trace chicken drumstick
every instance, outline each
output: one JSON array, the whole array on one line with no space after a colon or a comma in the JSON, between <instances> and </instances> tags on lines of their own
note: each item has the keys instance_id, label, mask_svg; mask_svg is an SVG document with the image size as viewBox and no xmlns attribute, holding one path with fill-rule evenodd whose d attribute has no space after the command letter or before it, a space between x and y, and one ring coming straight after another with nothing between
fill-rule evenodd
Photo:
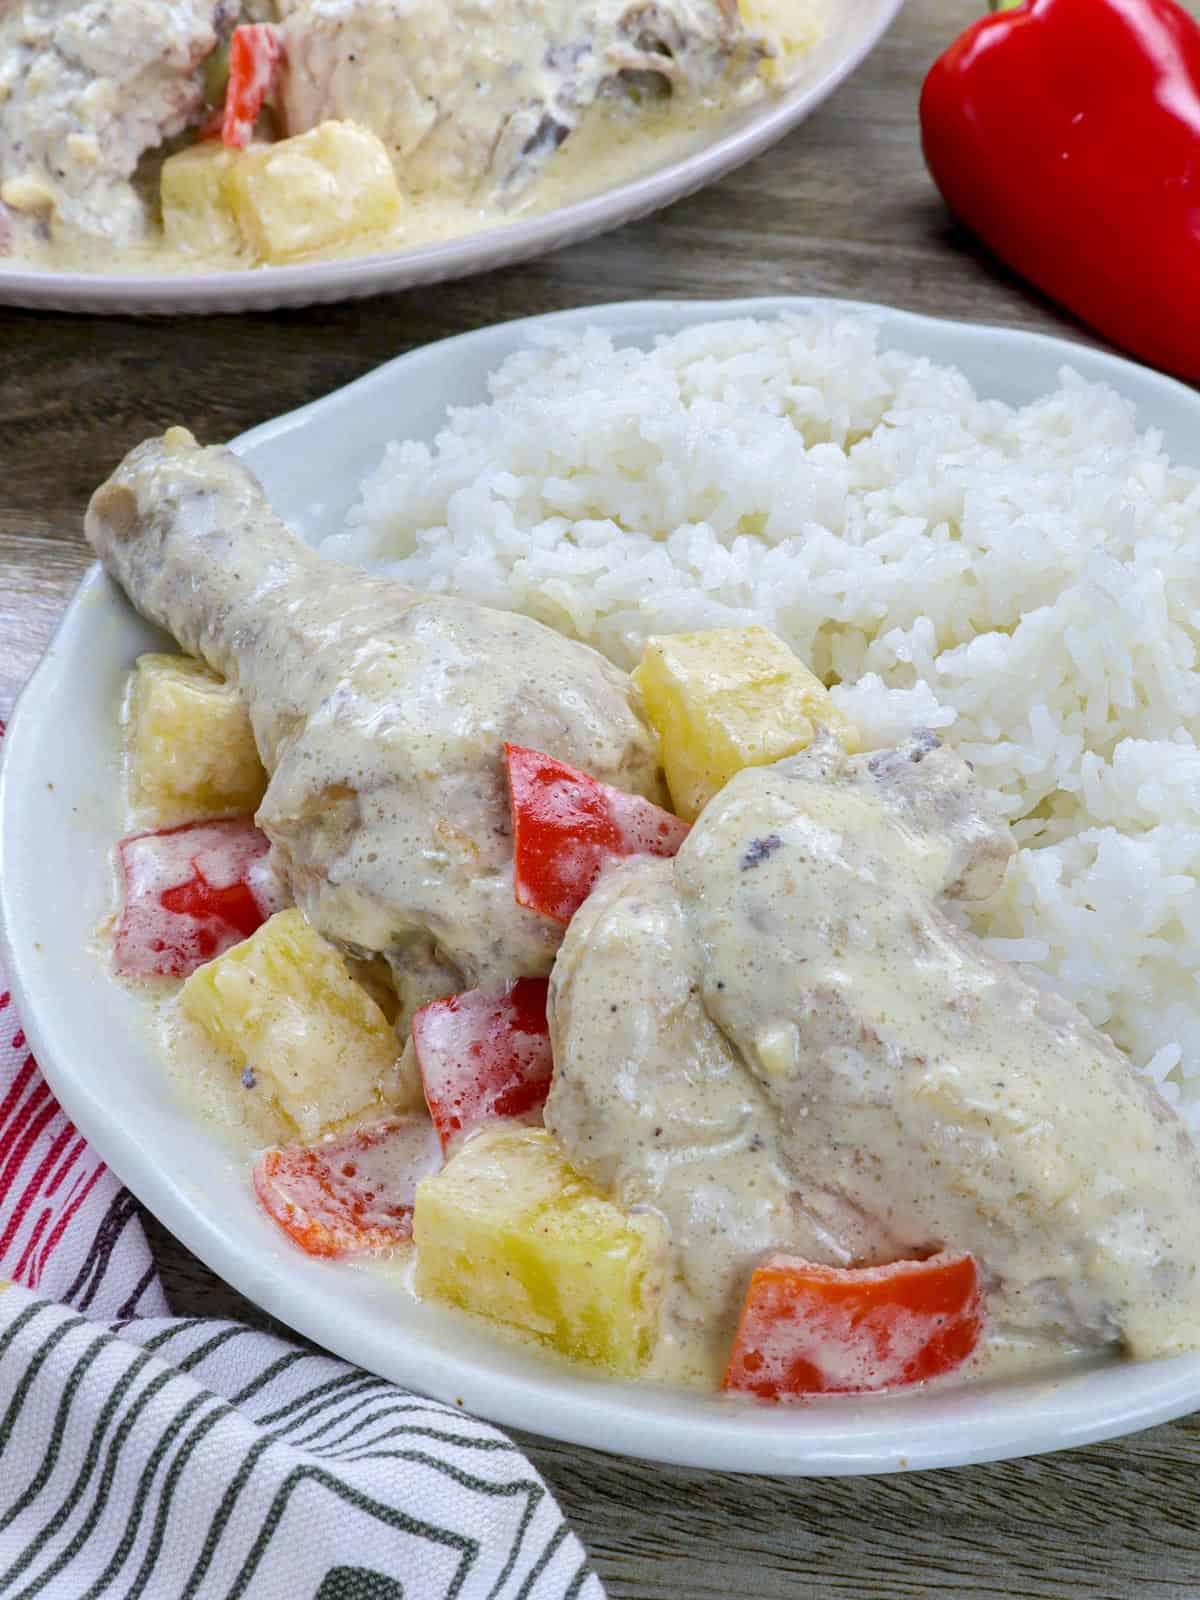
<instances>
[{"instance_id":1,"label":"chicken drumstick","mask_svg":"<svg viewBox=\"0 0 1200 1600\"><path fill-rule=\"evenodd\" d=\"M352 952L388 957L406 1015L433 995L548 972L560 937L554 925L515 904L502 752L505 740L539 748L629 790L660 797L656 741L642 716L628 678L592 650L522 616L417 592L331 564L314 553L275 516L252 472L227 448L203 448L179 428L137 447L93 497L86 518L87 538L138 609L242 690L270 783L256 820L272 842L275 863L314 927Z\"/></svg>"}]
</instances>

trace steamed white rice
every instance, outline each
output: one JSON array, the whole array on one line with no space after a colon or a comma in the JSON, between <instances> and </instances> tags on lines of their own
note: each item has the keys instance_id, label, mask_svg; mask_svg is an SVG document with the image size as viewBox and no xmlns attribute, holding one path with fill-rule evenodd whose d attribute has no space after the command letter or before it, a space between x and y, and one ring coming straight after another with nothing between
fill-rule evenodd
<instances>
[{"instance_id":1,"label":"steamed white rice","mask_svg":"<svg viewBox=\"0 0 1200 1600\"><path fill-rule=\"evenodd\" d=\"M718 322L660 342L652 352L616 347L599 333L542 345L510 358L491 379L492 403L455 412L433 445L397 443L367 481L346 532L326 542L325 552L423 587L527 612L633 666L649 634L757 621L775 630L832 685L840 706L877 746L930 726L972 761L1022 844L1001 897L972 914L972 925L1002 956L1036 963L1121 1045L1200 1124L1200 722L1200 473L1170 464L1155 433L1138 433L1130 405L1064 368L1058 390L1019 410L978 396L959 371L879 347L869 321L809 316L768 323Z\"/></svg>"}]
</instances>

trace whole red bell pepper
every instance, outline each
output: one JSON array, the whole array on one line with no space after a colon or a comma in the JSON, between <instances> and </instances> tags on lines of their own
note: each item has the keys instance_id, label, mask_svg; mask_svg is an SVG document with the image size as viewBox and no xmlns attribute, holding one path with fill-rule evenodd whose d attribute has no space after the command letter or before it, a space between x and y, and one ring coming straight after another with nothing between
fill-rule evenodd
<instances>
[{"instance_id":1,"label":"whole red bell pepper","mask_svg":"<svg viewBox=\"0 0 1200 1600\"><path fill-rule=\"evenodd\" d=\"M1152 364L1191 380L1200 380L1200 26L1173 0L1028 0L977 21L933 64L919 103L927 165L950 208L1004 261L1106 338Z\"/></svg>"}]
</instances>

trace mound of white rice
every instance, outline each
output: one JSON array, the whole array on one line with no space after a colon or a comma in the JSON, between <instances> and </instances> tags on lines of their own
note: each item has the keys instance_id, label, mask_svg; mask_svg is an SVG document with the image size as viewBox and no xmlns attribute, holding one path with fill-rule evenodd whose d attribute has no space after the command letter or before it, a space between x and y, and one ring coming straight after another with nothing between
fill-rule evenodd
<instances>
[{"instance_id":1,"label":"mound of white rice","mask_svg":"<svg viewBox=\"0 0 1200 1600\"><path fill-rule=\"evenodd\" d=\"M773 323L714 323L661 342L652 353L617 348L597 333L524 351L493 375L491 404L456 412L434 444L397 443L367 482L348 529L324 550L416 585L531 613L631 667L649 634L757 621L775 630L832 685L839 704L877 746L930 726L970 758L1023 845L1001 896L971 918L1000 954L1037 963L1175 1099L1200 1090L1200 757L1194 737L1200 705L1200 473L1171 465L1154 433L1139 434L1129 405L1064 369L1057 391L1018 410L977 396L960 372L878 347L873 325L860 319L803 317Z\"/></svg>"}]
</instances>

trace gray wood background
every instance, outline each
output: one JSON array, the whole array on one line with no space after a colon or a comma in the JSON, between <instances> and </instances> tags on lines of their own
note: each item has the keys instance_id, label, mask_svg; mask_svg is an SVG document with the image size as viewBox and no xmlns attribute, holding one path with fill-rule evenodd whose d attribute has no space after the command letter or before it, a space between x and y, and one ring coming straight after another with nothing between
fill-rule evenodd
<instances>
[{"instance_id":1,"label":"gray wood background","mask_svg":"<svg viewBox=\"0 0 1200 1600\"><path fill-rule=\"evenodd\" d=\"M176 420L213 442L330 390L416 344L513 316L625 297L819 293L890 302L914 310L1087 337L975 248L947 217L924 171L915 109L923 74L943 46L977 13L976 0L910 0L882 47L830 103L787 141L717 186L649 220L535 263L463 282L348 306L256 316L167 321L83 318L0 310L0 715L7 712L87 563L79 529L87 496L130 445ZM1200 1597L1200 1422L1193 1418L1117 1443L1050 1457L940 1473L861 1479L791 1481L676 1470L523 1437L593 1555L614 1600L909 1600L954 1596L1158 1600ZM151 1221L152 1237L176 1311L264 1319Z\"/></svg>"}]
</instances>

